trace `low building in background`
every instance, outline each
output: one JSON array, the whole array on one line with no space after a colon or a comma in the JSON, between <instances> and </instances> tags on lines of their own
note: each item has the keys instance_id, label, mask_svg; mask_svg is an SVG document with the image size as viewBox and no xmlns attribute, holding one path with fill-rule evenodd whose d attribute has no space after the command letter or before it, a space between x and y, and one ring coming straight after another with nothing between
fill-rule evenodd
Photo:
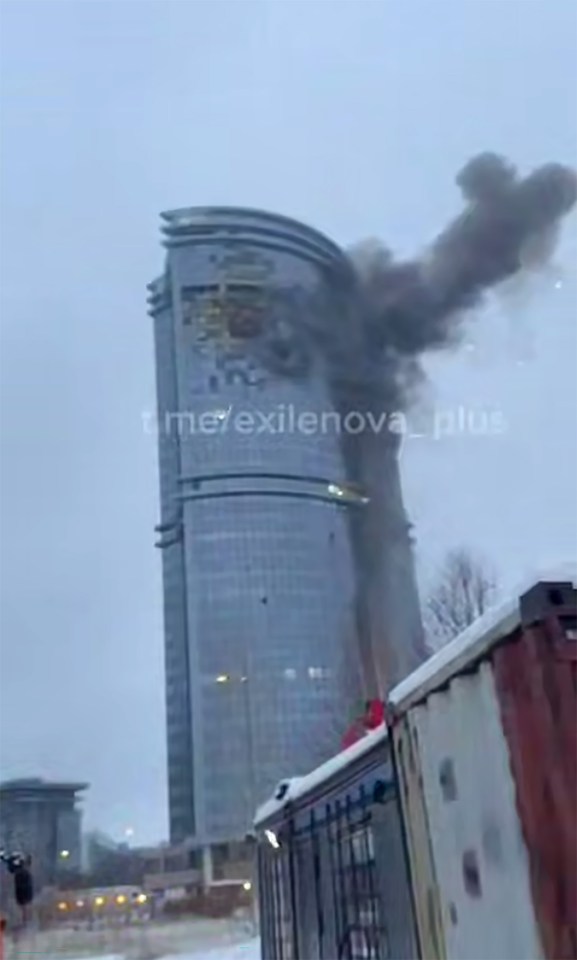
<instances>
[{"instance_id":1,"label":"low building in background","mask_svg":"<svg viewBox=\"0 0 577 960\"><path fill-rule=\"evenodd\" d=\"M142 853L138 848L131 847L126 843L119 843L100 831L92 831L83 837L83 885L90 884L94 886L112 886L118 884L130 885L141 884L144 873L144 867Z\"/></svg>"},{"instance_id":2,"label":"low building in background","mask_svg":"<svg viewBox=\"0 0 577 960\"><path fill-rule=\"evenodd\" d=\"M83 834L82 839L82 872L86 874L90 873L96 869L104 862L120 853L121 845L111 837L102 831L98 830L92 830Z\"/></svg>"},{"instance_id":3,"label":"low building in background","mask_svg":"<svg viewBox=\"0 0 577 960\"><path fill-rule=\"evenodd\" d=\"M143 862L145 885L149 890L159 886L159 877L187 877L186 886L194 885L205 890L224 882L235 881L241 883L250 877L252 868L252 847L246 842L237 842L217 844L203 848L193 841L184 841L179 844L162 844L147 848L141 848L138 852Z\"/></svg>"},{"instance_id":4,"label":"low building in background","mask_svg":"<svg viewBox=\"0 0 577 960\"><path fill-rule=\"evenodd\" d=\"M115 884L111 886L56 890L46 890L37 903L37 914L42 925L50 925L56 922L67 924L71 922L76 925L86 923L90 926L101 921L108 925L118 922L150 919L152 904L150 896L145 893L140 886Z\"/></svg>"},{"instance_id":5,"label":"low building in background","mask_svg":"<svg viewBox=\"0 0 577 960\"><path fill-rule=\"evenodd\" d=\"M81 825L82 813L78 803L80 794L87 789L88 784L79 782L61 782L47 781L40 778L9 780L0 784L0 845L6 849L22 851L31 855L33 872L36 888L57 884L62 876L78 873L81 868Z\"/></svg>"},{"instance_id":6,"label":"low building in background","mask_svg":"<svg viewBox=\"0 0 577 960\"><path fill-rule=\"evenodd\" d=\"M164 844L140 850L144 869L143 888L157 908L168 914L196 914L216 917L229 915L236 909L250 908L253 900L254 880L253 846L248 841L200 847L195 841L185 841L179 844Z\"/></svg>"}]
</instances>

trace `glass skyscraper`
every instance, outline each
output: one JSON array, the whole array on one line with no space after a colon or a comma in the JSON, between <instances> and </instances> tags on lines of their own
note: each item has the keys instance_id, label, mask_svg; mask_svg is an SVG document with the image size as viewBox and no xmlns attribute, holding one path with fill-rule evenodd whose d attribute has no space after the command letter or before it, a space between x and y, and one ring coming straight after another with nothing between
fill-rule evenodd
<instances>
[{"instance_id":1,"label":"glass skyscraper","mask_svg":"<svg viewBox=\"0 0 577 960\"><path fill-rule=\"evenodd\" d=\"M157 544L162 551L163 567L170 829L174 842L191 836L206 844L243 837L251 823L254 810L283 776L305 772L333 751L349 718L342 701L348 651L357 643L359 582L351 526L368 505L362 483L356 482L335 419L335 403L326 353L318 344L336 318L331 312L334 292L351 266L340 249L323 235L288 218L237 208L190 208L162 214L167 259L164 275L149 286L150 312L154 318L157 377L161 512Z\"/></svg>"}]
</instances>

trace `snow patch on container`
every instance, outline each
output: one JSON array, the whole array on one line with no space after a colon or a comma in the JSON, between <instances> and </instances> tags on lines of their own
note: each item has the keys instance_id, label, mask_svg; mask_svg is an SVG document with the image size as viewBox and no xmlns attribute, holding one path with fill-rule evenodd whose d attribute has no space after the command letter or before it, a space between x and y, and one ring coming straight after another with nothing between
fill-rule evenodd
<instances>
[{"instance_id":1,"label":"snow patch on container","mask_svg":"<svg viewBox=\"0 0 577 960\"><path fill-rule=\"evenodd\" d=\"M519 599L538 583L570 583L577 589L577 563L570 562L525 579L508 599L494 606L452 641L447 644L391 691L388 702L397 713L402 712L441 686L468 664L481 657L496 643L511 633L520 623Z\"/></svg>"},{"instance_id":2,"label":"snow patch on container","mask_svg":"<svg viewBox=\"0 0 577 960\"><path fill-rule=\"evenodd\" d=\"M324 763L305 776L281 781L275 790L273 796L258 808L254 823L256 827L260 826L288 804L304 796L335 776L356 760L366 754L376 745L387 739L388 732L387 725L383 724L366 735L366 736Z\"/></svg>"}]
</instances>

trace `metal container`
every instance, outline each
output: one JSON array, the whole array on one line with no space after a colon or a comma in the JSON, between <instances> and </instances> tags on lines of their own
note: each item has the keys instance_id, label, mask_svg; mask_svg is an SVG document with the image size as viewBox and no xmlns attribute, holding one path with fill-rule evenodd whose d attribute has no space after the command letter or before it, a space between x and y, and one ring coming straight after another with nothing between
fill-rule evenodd
<instances>
[{"instance_id":1,"label":"metal container","mask_svg":"<svg viewBox=\"0 0 577 960\"><path fill-rule=\"evenodd\" d=\"M409 885L404 838L387 730L383 725L308 776L289 782L276 801L269 802L258 812L256 824L258 844L262 955L267 960L413 960L417 954L412 903Z\"/></svg>"},{"instance_id":2,"label":"metal container","mask_svg":"<svg viewBox=\"0 0 577 960\"><path fill-rule=\"evenodd\" d=\"M575 577L554 577L538 583L476 624L391 693L395 748L405 817L422 957L453 960L534 960L541 957L564 960L577 956L576 918L576 788Z\"/></svg>"},{"instance_id":3,"label":"metal container","mask_svg":"<svg viewBox=\"0 0 577 960\"><path fill-rule=\"evenodd\" d=\"M494 651L493 668L500 704L502 723L510 754L509 760L517 788L517 807L530 859L530 872L533 900L546 956L558 960L573 960L577 955L577 644L575 593L568 586L558 585L547 590L539 586L521 601L522 627L521 642L505 644ZM548 610L543 621L540 610Z\"/></svg>"},{"instance_id":4,"label":"metal container","mask_svg":"<svg viewBox=\"0 0 577 960\"><path fill-rule=\"evenodd\" d=\"M397 771L399 795L404 822L415 913L420 945L420 956L433 960L445 960L446 953L440 897L431 846L428 816L422 786L423 781L415 729L411 725L409 718L405 715L393 727L393 740Z\"/></svg>"}]
</instances>

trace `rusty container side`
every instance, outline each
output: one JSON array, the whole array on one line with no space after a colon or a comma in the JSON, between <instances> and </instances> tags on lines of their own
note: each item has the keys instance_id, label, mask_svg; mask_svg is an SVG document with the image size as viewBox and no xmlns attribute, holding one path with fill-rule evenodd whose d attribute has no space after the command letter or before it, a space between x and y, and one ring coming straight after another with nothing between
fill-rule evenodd
<instances>
[{"instance_id":1,"label":"rusty container side","mask_svg":"<svg viewBox=\"0 0 577 960\"><path fill-rule=\"evenodd\" d=\"M432 853L429 827L422 787L419 750L409 717L405 716L396 723L393 729L393 738L397 771L399 780L399 793L406 834L407 848L420 951L421 960L446 960L447 956L440 904L440 899Z\"/></svg>"},{"instance_id":2,"label":"rusty container side","mask_svg":"<svg viewBox=\"0 0 577 960\"><path fill-rule=\"evenodd\" d=\"M552 591L550 584L536 598L534 590L527 605L521 600L522 627L518 641L502 645L493 651L494 672L504 732L509 747L511 767L516 785L517 806L530 862L532 896L546 956L551 960L575 960L577 952L577 651L575 591L565 584Z\"/></svg>"},{"instance_id":3,"label":"rusty container side","mask_svg":"<svg viewBox=\"0 0 577 960\"><path fill-rule=\"evenodd\" d=\"M409 711L412 728L417 731L423 787L434 863L441 899L441 909L448 957L452 960L537 960L543 953L532 903L529 864L515 802L515 787L510 769L508 747L501 727L499 706L490 662L482 661L453 677L449 684L430 694L426 700Z\"/></svg>"}]
</instances>

